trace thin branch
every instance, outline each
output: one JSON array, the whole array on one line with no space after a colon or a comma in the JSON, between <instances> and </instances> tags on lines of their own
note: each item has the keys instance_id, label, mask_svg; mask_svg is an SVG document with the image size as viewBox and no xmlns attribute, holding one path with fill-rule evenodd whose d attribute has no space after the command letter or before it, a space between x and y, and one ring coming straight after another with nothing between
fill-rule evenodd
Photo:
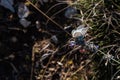
<instances>
[{"instance_id":1,"label":"thin branch","mask_svg":"<svg viewBox=\"0 0 120 80\"><path fill-rule=\"evenodd\" d=\"M65 30L64 30L62 26L56 22L48 16L42 11L38 8L31 2L28 0L27 0L31 5L43 15L47 18L52 22L55 24L64 31L70 36L71 36L71 34Z\"/></svg>"}]
</instances>

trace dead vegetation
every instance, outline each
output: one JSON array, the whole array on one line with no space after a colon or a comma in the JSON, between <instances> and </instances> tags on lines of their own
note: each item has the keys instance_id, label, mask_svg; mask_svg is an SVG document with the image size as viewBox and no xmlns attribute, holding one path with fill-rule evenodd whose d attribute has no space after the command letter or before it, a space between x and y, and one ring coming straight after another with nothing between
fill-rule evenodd
<instances>
[{"instance_id":1,"label":"dead vegetation","mask_svg":"<svg viewBox=\"0 0 120 80\"><path fill-rule=\"evenodd\" d=\"M0 68L0 80L119 80L120 78L120 38L120 8L120 4L119 0L108 0L110 1L102 0L20 0L18 1L14 0L14 3L7 3L10 7L3 5L6 3L1 0L0 3L0 20L1 18L0 25L0 65L2 65Z\"/></svg>"}]
</instances>

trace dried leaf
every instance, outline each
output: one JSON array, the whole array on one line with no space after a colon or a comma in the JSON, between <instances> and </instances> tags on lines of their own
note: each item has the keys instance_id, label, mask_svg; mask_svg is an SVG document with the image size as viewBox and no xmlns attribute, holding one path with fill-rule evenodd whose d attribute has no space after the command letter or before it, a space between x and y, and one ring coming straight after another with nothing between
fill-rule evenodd
<instances>
[{"instance_id":1,"label":"dried leaf","mask_svg":"<svg viewBox=\"0 0 120 80\"><path fill-rule=\"evenodd\" d=\"M72 47L76 45L76 42L74 41L70 41L69 44L70 47Z\"/></svg>"},{"instance_id":2,"label":"dried leaf","mask_svg":"<svg viewBox=\"0 0 120 80\"><path fill-rule=\"evenodd\" d=\"M26 20L27 19L20 19L20 24L26 28L27 27L31 24L31 22Z\"/></svg>"},{"instance_id":3,"label":"dried leaf","mask_svg":"<svg viewBox=\"0 0 120 80\"><path fill-rule=\"evenodd\" d=\"M68 66L69 65L73 64L73 62L74 61L70 60L68 61L67 62Z\"/></svg>"},{"instance_id":4,"label":"dried leaf","mask_svg":"<svg viewBox=\"0 0 120 80\"><path fill-rule=\"evenodd\" d=\"M77 14L77 10L75 8L71 7L69 7L65 12L65 17L70 19L73 18L74 15Z\"/></svg>"},{"instance_id":5,"label":"dried leaf","mask_svg":"<svg viewBox=\"0 0 120 80\"><path fill-rule=\"evenodd\" d=\"M13 5L13 0L0 0L0 5L10 10L10 11L15 12L15 11L12 5Z\"/></svg>"},{"instance_id":6,"label":"dried leaf","mask_svg":"<svg viewBox=\"0 0 120 80\"><path fill-rule=\"evenodd\" d=\"M90 43L86 43L86 47L89 48L87 49L93 52L96 52L98 50L99 46L94 44L93 42L88 42Z\"/></svg>"},{"instance_id":7,"label":"dried leaf","mask_svg":"<svg viewBox=\"0 0 120 80\"><path fill-rule=\"evenodd\" d=\"M49 68L49 71L55 71L55 68Z\"/></svg>"},{"instance_id":8,"label":"dried leaf","mask_svg":"<svg viewBox=\"0 0 120 80\"><path fill-rule=\"evenodd\" d=\"M76 28L78 29L72 30L72 36L74 37L78 37L82 35L83 36L85 36L86 32L88 31L89 27L84 27L84 25L81 25Z\"/></svg>"},{"instance_id":9,"label":"dried leaf","mask_svg":"<svg viewBox=\"0 0 120 80\"><path fill-rule=\"evenodd\" d=\"M28 16L30 12L26 5L24 3L20 3L18 7L18 17L23 19L24 18L28 17Z\"/></svg>"},{"instance_id":10,"label":"dried leaf","mask_svg":"<svg viewBox=\"0 0 120 80\"><path fill-rule=\"evenodd\" d=\"M41 61L42 61L47 58L47 57L51 55L51 53L46 53L43 55L42 56L40 60Z\"/></svg>"},{"instance_id":11,"label":"dried leaf","mask_svg":"<svg viewBox=\"0 0 120 80\"><path fill-rule=\"evenodd\" d=\"M58 37L57 39L56 35L53 35L51 38L52 42L55 42L53 43L58 44Z\"/></svg>"},{"instance_id":12,"label":"dried leaf","mask_svg":"<svg viewBox=\"0 0 120 80\"><path fill-rule=\"evenodd\" d=\"M64 63L58 62L57 63L57 64L62 66L63 64Z\"/></svg>"}]
</instances>

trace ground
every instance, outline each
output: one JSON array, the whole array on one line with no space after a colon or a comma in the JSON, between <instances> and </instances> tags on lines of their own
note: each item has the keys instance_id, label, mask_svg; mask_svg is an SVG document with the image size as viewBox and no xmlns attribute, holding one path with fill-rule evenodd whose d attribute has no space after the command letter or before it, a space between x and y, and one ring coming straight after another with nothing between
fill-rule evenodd
<instances>
[{"instance_id":1,"label":"ground","mask_svg":"<svg viewBox=\"0 0 120 80\"><path fill-rule=\"evenodd\" d=\"M114 1L110 0L107 2L104 0L83 0L85 1L79 0L74 1L68 0L63 1L59 0L29 0L14 0L13 6L16 12L12 12L9 8L5 8L4 6L0 6L0 80L119 80L120 78L120 39L120 8L118 0ZM72 31L77 29L78 26L82 26L86 27L84 28L89 27L83 38L79 36L77 38L73 37ZM28 14L26 9L22 11L21 15L27 16L22 18L18 15L19 10L18 7L20 4L24 5L29 10ZM19 21L24 19L28 21L27 22L23 21L24 25ZM94 48L89 44L93 44L95 48ZM27 24L28 23L28 26L24 26ZM82 35L76 33L77 35ZM30 23L29 25L28 20Z\"/></svg>"}]
</instances>

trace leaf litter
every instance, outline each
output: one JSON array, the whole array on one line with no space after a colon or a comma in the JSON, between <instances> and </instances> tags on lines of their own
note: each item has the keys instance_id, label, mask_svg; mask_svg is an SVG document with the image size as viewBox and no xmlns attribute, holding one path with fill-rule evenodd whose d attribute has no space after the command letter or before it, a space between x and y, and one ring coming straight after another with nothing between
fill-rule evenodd
<instances>
[{"instance_id":1,"label":"leaf litter","mask_svg":"<svg viewBox=\"0 0 120 80\"><path fill-rule=\"evenodd\" d=\"M3 31L2 31L5 36L8 35L10 36L7 38L1 35L1 42L3 42L2 46L6 47L6 43L8 46L7 50L11 49L10 50L10 54L9 52L3 54L9 54L8 56L0 59L0 61L8 61L13 62L9 65L12 67L10 70L13 70L13 72L8 78L13 75L12 80L20 79L33 80L33 78L36 80L77 80L79 79L88 80L95 77L98 74L93 71L94 67L96 67L96 63L99 60L93 58L100 55L99 53L101 53L105 55L103 61L106 60L105 65L106 67L109 66L109 63L115 63L119 64L119 61L115 61L120 58L118 57L120 56L112 57L115 55L106 55L101 50L100 52L101 46L98 46L100 45L95 43L98 41L94 41L95 39L91 41L91 36L93 36L92 31L89 26L93 27L92 25L87 26L89 25L88 24L86 19L83 23L79 17L79 16L75 19L78 14L79 9L77 7L73 6L67 7L71 4L69 4L64 1L61 1L67 3L66 4L62 6L61 10L62 10L65 5L65 10L64 8L63 12L53 17L49 17L51 14L46 15L44 10L45 8L44 6L49 9L51 6L50 2L53 5L62 2L58 0L56 0L55 4L53 0L50 1L46 0L39 0L39 2L36 2L36 5L40 5L40 7L36 6L35 7L33 3L31 3L27 0L31 5L27 6L26 6L25 2L20 2L19 1L17 10L13 9L14 3L13 5L13 0L7 0L7 3L2 0L1 0L0 5L12 11L12 12L17 11L17 15L19 20L20 26L16 23L15 27L16 26L21 29L21 30L17 30L18 32L15 31L16 27L13 31L13 28L9 29L8 33ZM116 47L114 48L110 48L112 49L106 53L111 53L115 51L119 54L119 49L120 48ZM92 12L86 17L87 12L86 11L84 15L85 16L81 15L87 19L91 14L92 16ZM0 79L4 79L8 76L4 75L0 78ZM46 18L50 20L52 21L47 23L44 22L46 22ZM23 28L27 31L25 32L21 31ZM37 13L40 12L45 15L44 16L40 14ZM54 10L57 12L56 8L52 11L54 12ZM120 77L116 75L115 75L118 79ZM5 70L3 66L1 69ZM14 73L17 71L16 76ZM82 19L82 21L84 21L84 19L83 17ZM57 25L60 28L56 28ZM115 62L110 62L113 60ZM9 75L10 73L8 69L8 71ZM28 76L26 78L26 75L30 75ZM41 11L39 10L43 10L43 12ZM67 34L71 33L71 35ZM80 5L83 7L85 6ZM58 29L59 31L55 30ZM96 61L93 60L98 60L95 62ZM108 59L109 62L107 62ZM20 63L17 62L20 61ZM83 12L85 11L84 9Z\"/></svg>"}]
</instances>

